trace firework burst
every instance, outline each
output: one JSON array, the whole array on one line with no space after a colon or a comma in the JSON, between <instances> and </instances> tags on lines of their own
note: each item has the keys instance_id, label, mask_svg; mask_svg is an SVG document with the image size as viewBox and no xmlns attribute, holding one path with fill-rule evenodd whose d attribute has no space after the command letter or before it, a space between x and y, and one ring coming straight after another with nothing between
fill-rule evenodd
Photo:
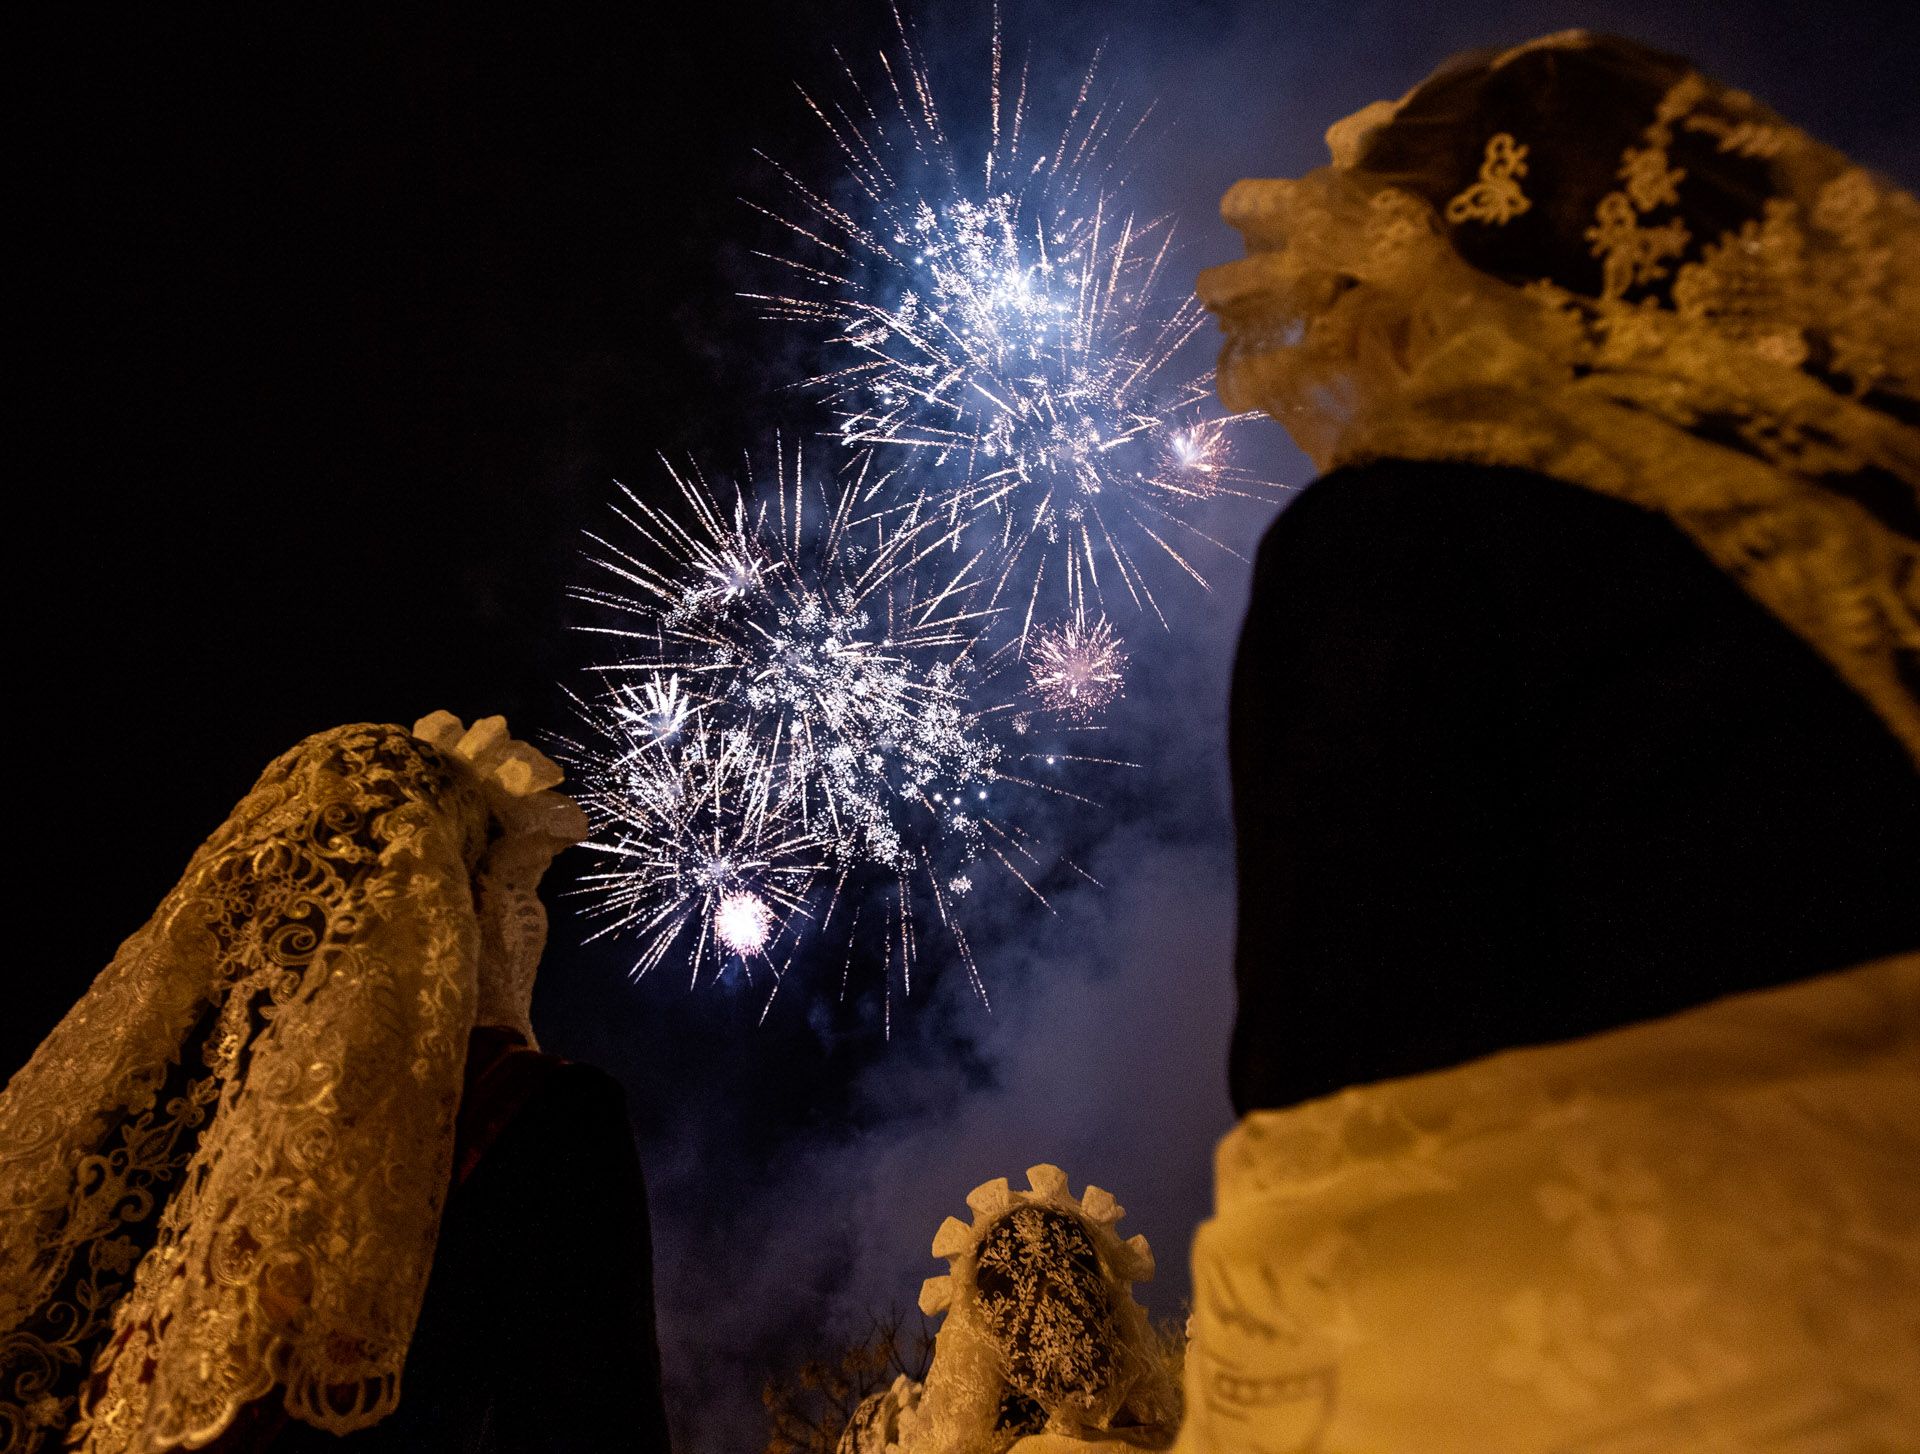
<instances>
[{"instance_id":1,"label":"firework burst","mask_svg":"<svg viewBox=\"0 0 1920 1454\"><path fill-rule=\"evenodd\" d=\"M885 481L857 473L823 485L794 458L768 482L715 489L697 471L668 469L674 495L659 505L622 486L618 537L592 535L594 568L615 584L576 590L606 621L583 627L616 645L620 656L598 668L608 688L582 710L591 745L567 744L597 821L610 827L593 841L613 858L587 885L618 928L639 928L645 939L636 972L644 974L690 934L698 962L770 966L776 988L801 938L827 929L841 910L849 936L877 890L886 907L864 915L893 983L910 992L922 910L933 912L982 997L985 989L951 902L971 889L973 864L996 861L1035 893L1036 845L1006 814L1006 800L1022 788L1086 799L1024 774L1035 755L1008 746L1011 712L979 706L984 670L976 659L980 584L971 561L955 557L952 525L868 502L889 499Z\"/></svg>"},{"instance_id":2,"label":"firework burst","mask_svg":"<svg viewBox=\"0 0 1920 1454\"><path fill-rule=\"evenodd\" d=\"M766 769L837 861L905 869L925 831L909 831L906 818L930 816L941 830L970 840L978 824L944 807L988 793L1000 776L1001 748L968 698L977 615L969 608L977 587L968 564L952 570L945 536L912 519L861 509L861 498L883 492L862 481L838 487L810 485L796 458L789 482L784 461L767 491L715 491L698 472L668 469L678 497L664 509L623 488L619 513L635 543L632 547L595 535L595 564L618 581L619 589L582 588L576 596L606 609L616 623L586 628L620 642L624 657L601 669L615 685L616 708L646 732L668 732L696 711L747 733L764 744Z\"/></svg>"},{"instance_id":3,"label":"firework burst","mask_svg":"<svg viewBox=\"0 0 1920 1454\"><path fill-rule=\"evenodd\" d=\"M1092 721L1123 694L1128 656L1111 624L1103 616L1089 620L1083 612L1074 614L1064 625L1041 628L1031 638L1028 660L1031 691L1047 710L1080 724Z\"/></svg>"},{"instance_id":4,"label":"firework burst","mask_svg":"<svg viewBox=\"0 0 1920 1454\"><path fill-rule=\"evenodd\" d=\"M1110 585L1164 621L1141 555L1168 560L1204 586L1189 549L1196 540L1227 550L1189 518L1194 503L1223 494L1258 494L1259 483L1232 463L1225 433L1233 420L1203 416L1212 376L1183 363L1205 316L1184 281L1171 277L1172 226L1164 219L1141 220L1128 207L1119 163L1143 122L1101 92L1090 66L1057 138L1036 140L1029 112L1027 67L1009 75L997 23L992 42L987 137L963 149L952 141L919 47L897 9L898 46L879 57L883 84L867 88L843 65L848 90L839 99L803 93L843 163L843 184L815 188L775 162L792 209L760 208L783 225L794 246L770 260L784 268L785 287L755 296L769 318L807 325L825 344L830 365L813 378L849 447L906 463L913 475L903 494L964 528L958 537L983 548L992 602L1026 600L1020 619L1030 624L1045 580L1072 611L1105 601Z\"/></svg>"},{"instance_id":5,"label":"firework burst","mask_svg":"<svg viewBox=\"0 0 1920 1454\"><path fill-rule=\"evenodd\" d=\"M685 956L693 983L738 961L751 976L757 965L777 979L783 966L776 957L794 942L804 921L809 890L828 866L825 849L781 792L760 747L746 734L713 732L697 714L676 712L672 733L662 734L650 710L635 710L635 704L676 698L671 680L625 685L602 702L576 701L586 733L559 743L593 827L590 845L605 865L582 876L591 913L606 921L592 938L619 932L639 941L632 973L639 978L678 952Z\"/></svg>"}]
</instances>

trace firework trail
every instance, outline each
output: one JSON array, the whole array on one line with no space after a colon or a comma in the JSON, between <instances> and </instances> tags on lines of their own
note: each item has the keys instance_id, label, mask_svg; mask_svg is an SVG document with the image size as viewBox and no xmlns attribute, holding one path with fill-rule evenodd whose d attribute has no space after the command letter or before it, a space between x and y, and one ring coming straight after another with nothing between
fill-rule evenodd
<instances>
[{"instance_id":1,"label":"firework trail","mask_svg":"<svg viewBox=\"0 0 1920 1454\"><path fill-rule=\"evenodd\" d=\"M580 708L587 741L571 745L606 867L585 885L606 928L639 934L638 975L685 953L695 981L735 967L778 988L805 948L844 935L843 993L856 953L884 964L888 1025L896 987L910 994L924 934L937 929L986 998L959 911L1003 872L1040 900L1057 863L1017 821L1024 791L1091 804L1060 780L1076 764L1128 765L1064 751L1052 733L1090 730L1124 692L1128 654L1108 603L1167 620L1155 591L1164 568L1205 585L1197 546L1236 553L1201 527L1202 505L1225 496L1267 499L1273 488L1234 461L1232 417L1208 412L1212 374L1188 361L1205 318L1173 258L1172 224L1135 213L1121 165L1146 119L1112 100L1089 65L1057 131L1037 134L1027 66L1009 67L995 15L982 128L950 125L911 27L896 8L897 35L868 87L843 58L839 95L802 93L833 147L839 175L814 186L776 162L785 201L756 208L782 226L781 286L754 295L766 317L812 332L826 365L808 380L837 436L838 473L818 478L780 456L772 480L710 484L695 469L673 470L664 504L622 487L616 530L592 537L594 582L574 592L600 615L589 629L616 651L596 667L602 689Z\"/></svg>"},{"instance_id":2,"label":"firework trail","mask_svg":"<svg viewBox=\"0 0 1920 1454\"><path fill-rule=\"evenodd\" d=\"M696 966L763 968L777 988L802 941L826 933L839 915L850 938L862 921L885 963L889 1017L894 983L910 994L925 918L937 919L983 1000L986 992L953 902L975 888L974 865L997 863L1037 896L1036 870L1050 866L1008 811L1021 789L1089 801L1027 772L1090 759L1031 749L1011 708L978 706L987 684L977 650L980 584L973 559L956 556L953 527L895 507L888 479L854 472L829 485L808 475L797 454L768 482L715 489L698 471L668 468L674 496L662 506L624 487L614 511L623 529L590 537L595 572L614 584L575 590L606 622L582 627L616 646L619 656L597 668L608 689L580 706L586 741L560 744L582 781L608 866L584 885L612 929L639 932L638 975L660 964L677 945L691 946ZM885 912L860 909L878 893Z\"/></svg>"},{"instance_id":3,"label":"firework trail","mask_svg":"<svg viewBox=\"0 0 1920 1454\"><path fill-rule=\"evenodd\" d=\"M1128 208L1119 162L1144 122L1098 91L1096 56L1056 137L1036 139L1029 113L1027 67L1010 76L995 16L985 141L964 149L953 142L913 32L896 8L897 47L879 56L881 85L865 88L844 60L844 96L802 95L830 136L845 176L838 185L812 186L770 158L788 193L787 210L748 203L783 226L788 252L763 255L782 269L783 287L753 296L768 318L807 326L824 344L829 365L809 381L822 395L842 442L861 454L903 464L902 497L960 527L955 538L982 552L989 601L1026 640L1038 614L1100 608L1112 589L1166 622L1141 557L1162 558L1205 586L1191 551L1196 541L1228 551L1189 518L1197 503L1226 494L1258 496L1266 486L1233 463L1227 437L1234 418L1204 417L1212 375L1182 363L1205 318L1185 279L1169 268L1174 229L1166 219L1141 220Z\"/></svg>"}]
</instances>

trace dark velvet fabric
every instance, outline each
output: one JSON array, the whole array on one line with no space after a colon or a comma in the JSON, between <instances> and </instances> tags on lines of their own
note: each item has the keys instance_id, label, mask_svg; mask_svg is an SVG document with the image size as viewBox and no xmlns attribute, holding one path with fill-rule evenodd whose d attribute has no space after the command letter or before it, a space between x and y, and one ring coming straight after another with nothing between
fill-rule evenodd
<instances>
[{"instance_id":1,"label":"dark velvet fabric","mask_svg":"<svg viewBox=\"0 0 1920 1454\"><path fill-rule=\"evenodd\" d=\"M475 1031L456 1162L469 1168L449 1196L422 1313L406 1362L399 1408L387 1420L342 1439L296 1424L282 1424L263 1445L275 1454L339 1451L344 1454L656 1454L669 1448L654 1323L649 1221L644 1183L620 1086L603 1072L502 1044L505 1032Z\"/></svg>"},{"instance_id":2,"label":"dark velvet fabric","mask_svg":"<svg viewBox=\"0 0 1920 1454\"><path fill-rule=\"evenodd\" d=\"M1449 1066L1505 1048L1572 1038L1920 946L1920 777L1900 743L1817 655L1735 585L1665 518L1525 470L1385 461L1325 476L1283 513L1262 544L1235 673L1231 727L1240 896L1231 1092L1239 1111L1286 1106L1348 1086Z\"/></svg>"}]
</instances>

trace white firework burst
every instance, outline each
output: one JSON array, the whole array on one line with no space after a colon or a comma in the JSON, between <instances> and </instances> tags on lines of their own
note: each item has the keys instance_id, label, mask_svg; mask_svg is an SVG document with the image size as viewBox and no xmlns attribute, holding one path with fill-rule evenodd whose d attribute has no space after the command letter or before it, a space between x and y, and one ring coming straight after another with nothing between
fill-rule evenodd
<instances>
[{"instance_id":1,"label":"white firework burst","mask_svg":"<svg viewBox=\"0 0 1920 1454\"><path fill-rule=\"evenodd\" d=\"M822 845L781 792L760 748L746 733L713 731L697 713L682 715L669 738L615 697L607 704L577 703L586 732L580 740L562 740L559 748L594 829L588 845L603 863L581 877L591 914L607 921L592 937L620 933L639 942L632 973L641 978L676 953L684 955L693 983L738 962L752 976L757 966L777 979L783 967L774 956L794 943L805 918L808 892L828 866Z\"/></svg>"},{"instance_id":2,"label":"white firework burst","mask_svg":"<svg viewBox=\"0 0 1920 1454\"><path fill-rule=\"evenodd\" d=\"M1174 230L1166 219L1140 219L1129 206L1117 162L1143 122L1102 94L1090 66L1059 136L1036 142L1028 112L1026 67L1008 77L997 23L992 43L987 136L977 150L954 145L912 31L896 9L898 47L879 56L883 85L865 89L848 66L844 98L806 97L830 135L850 186L813 186L777 163L793 211L767 208L794 244L771 260L785 267L785 287L754 296L769 318L807 325L828 347L830 363L814 378L848 446L917 465L908 494L967 527L966 540L986 543L993 598L1039 600L1048 570L1070 609L1104 602L1112 581L1136 604L1161 614L1142 556L1164 558L1204 586L1190 549L1197 540L1227 550L1190 518L1193 503L1222 494L1259 495L1264 486L1233 464L1226 434L1234 419L1205 416L1212 373L1190 366L1188 346L1205 322L1191 288L1170 266Z\"/></svg>"},{"instance_id":3,"label":"white firework burst","mask_svg":"<svg viewBox=\"0 0 1920 1454\"><path fill-rule=\"evenodd\" d=\"M971 841L975 831L940 805L989 793L1001 776L1002 748L966 692L975 668L970 568L936 576L931 567L949 559L945 536L914 520L860 511L859 488L813 484L796 461L790 483L785 467L757 500L742 486L718 493L695 471L668 470L678 497L665 509L624 488L620 514L639 541L635 549L596 536L595 564L615 577L623 589L583 588L575 594L621 617L620 623L586 628L617 640L628 655L603 667L625 711L656 732L696 710L759 743L765 770L837 862L909 871L929 830Z\"/></svg>"},{"instance_id":4,"label":"white firework burst","mask_svg":"<svg viewBox=\"0 0 1920 1454\"><path fill-rule=\"evenodd\" d=\"M588 884L622 925L647 929L646 968L667 951L652 921L669 905L701 920L702 953L745 961L769 961L805 932L826 931L838 907L882 892L890 907L863 920L882 941L889 982L911 991L921 907L933 907L982 997L985 989L949 900L972 889L974 863L995 860L1037 896L1032 870L1044 862L1006 810L1023 788L1087 801L1020 771L1035 754L1012 751L1002 735L1007 712L981 707L973 561L955 564L953 526L897 509L868 509L861 502L887 494L881 482L856 474L826 485L803 469L797 454L756 491L749 483L715 489L696 471L667 468L673 494L659 505L624 487L615 509L625 528L619 539L594 534L591 563L615 584L575 591L608 619L585 627L619 649L598 668L610 688L584 711L597 746L571 755L608 822L623 814L628 832L595 839L618 860ZM690 801L700 809L690 824L679 816ZM640 841L649 831L661 840L652 852Z\"/></svg>"}]
</instances>

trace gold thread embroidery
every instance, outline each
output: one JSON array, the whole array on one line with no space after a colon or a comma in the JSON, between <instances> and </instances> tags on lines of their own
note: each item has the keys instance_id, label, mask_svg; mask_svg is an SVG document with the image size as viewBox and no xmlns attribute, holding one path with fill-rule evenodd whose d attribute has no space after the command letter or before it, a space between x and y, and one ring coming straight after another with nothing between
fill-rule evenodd
<instances>
[{"instance_id":1,"label":"gold thread embroidery","mask_svg":"<svg viewBox=\"0 0 1920 1454\"><path fill-rule=\"evenodd\" d=\"M1615 191L1603 197L1596 210L1596 221L1585 235L1603 268L1603 300L1621 299L1631 289L1657 281L1668 274L1667 262L1681 255L1691 237L1684 224L1676 220L1657 227L1644 227L1628 193Z\"/></svg>"},{"instance_id":2,"label":"gold thread embroidery","mask_svg":"<svg viewBox=\"0 0 1920 1454\"><path fill-rule=\"evenodd\" d=\"M1645 148L1629 148L1624 155L1619 175L1627 195L1638 212L1647 213L1661 206L1677 206L1679 202L1678 185L1686 176L1685 169L1670 167L1665 147L1650 146Z\"/></svg>"},{"instance_id":3,"label":"gold thread embroidery","mask_svg":"<svg viewBox=\"0 0 1920 1454\"><path fill-rule=\"evenodd\" d=\"M1685 169L1672 167L1668 153L1673 127L1705 99L1706 92L1697 75L1690 75L1674 85L1663 98L1645 135L1646 146L1626 149L1617 174L1624 187L1603 197L1595 210L1595 224L1584 234L1603 270L1602 300L1617 300L1636 287L1644 287L1669 275L1668 262L1681 256L1692 239L1687 227L1677 219L1653 227L1642 224L1642 215L1679 202L1679 185L1686 177Z\"/></svg>"},{"instance_id":4,"label":"gold thread embroidery","mask_svg":"<svg viewBox=\"0 0 1920 1454\"><path fill-rule=\"evenodd\" d=\"M1477 180L1449 201L1445 213L1447 222L1458 224L1471 220L1501 226L1529 210L1532 204L1522 190L1519 180L1527 174L1527 146L1519 144L1511 134L1499 133L1488 140Z\"/></svg>"},{"instance_id":5,"label":"gold thread embroidery","mask_svg":"<svg viewBox=\"0 0 1920 1454\"><path fill-rule=\"evenodd\" d=\"M1766 206L1764 219L1746 222L1739 231L1703 249L1700 260L1681 269L1672 289L1674 311L1683 318L1711 326L1724 336L1748 344L1760 358L1794 368L1805 361L1809 351L1800 321L1806 311L1804 300L1796 295L1796 281L1804 267L1804 247L1792 204L1775 200Z\"/></svg>"},{"instance_id":6,"label":"gold thread embroidery","mask_svg":"<svg viewBox=\"0 0 1920 1454\"><path fill-rule=\"evenodd\" d=\"M197 1448L218 1435L241 1406L278 1388L296 1419L341 1433L390 1411L432 1256L473 1001L479 936L470 881L487 839L488 807L478 781L399 727L349 727L310 740L277 761L193 860L181 882L0 1096L0 1433L10 1454L58 1443L94 1454Z\"/></svg>"},{"instance_id":7,"label":"gold thread embroidery","mask_svg":"<svg viewBox=\"0 0 1920 1454\"><path fill-rule=\"evenodd\" d=\"M1228 406L1270 411L1323 469L1374 458L1445 459L1528 467L1665 513L1756 599L1823 656L1920 760L1920 540L1860 504L1837 482L1872 476L1920 505L1920 433L1894 405L1920 400L1920 203L1696 72L1672 86L1619 168L1620 187L1601 200L1586 236L1603 271L1595 294L1544 281L1516 286L1472 267L1439 228L1437 208L1358 169L1331 167L1290 182L1240 182L1223 209L1246 238L1249 257L1202 274L1200 295L1226 331L1219 386ZM1723 152L1766 157L1775 191L1758 216L1693 245L1687 224L1658 210L1684 203L1689 179L1668 154L1677 127L1721 139ZM1330 298L1323 281L1332 275L1349 281Z\"/></svg>"},{"instance_id":8,"label":"gold thread embroidery","mask_svg":"<svg viewBox=\"0 0 1920 1454\"><path fill-rule=\"evenodd\" d=\"M1672 119L1678 120L1685 130L1715 138L1719 152L1757 159L1770 159L1781 155L1792 143L1792 129L1754 115L1741 118L1736 113L1758 113L1761 109L1747 92L1735 90L1722 91L1719 100L1721 108L1737 115L1723 116L1696 113L1695 109L1709 98L1703 87L1681 99L1684 103Z\"/></svg>"}]
</instances>

